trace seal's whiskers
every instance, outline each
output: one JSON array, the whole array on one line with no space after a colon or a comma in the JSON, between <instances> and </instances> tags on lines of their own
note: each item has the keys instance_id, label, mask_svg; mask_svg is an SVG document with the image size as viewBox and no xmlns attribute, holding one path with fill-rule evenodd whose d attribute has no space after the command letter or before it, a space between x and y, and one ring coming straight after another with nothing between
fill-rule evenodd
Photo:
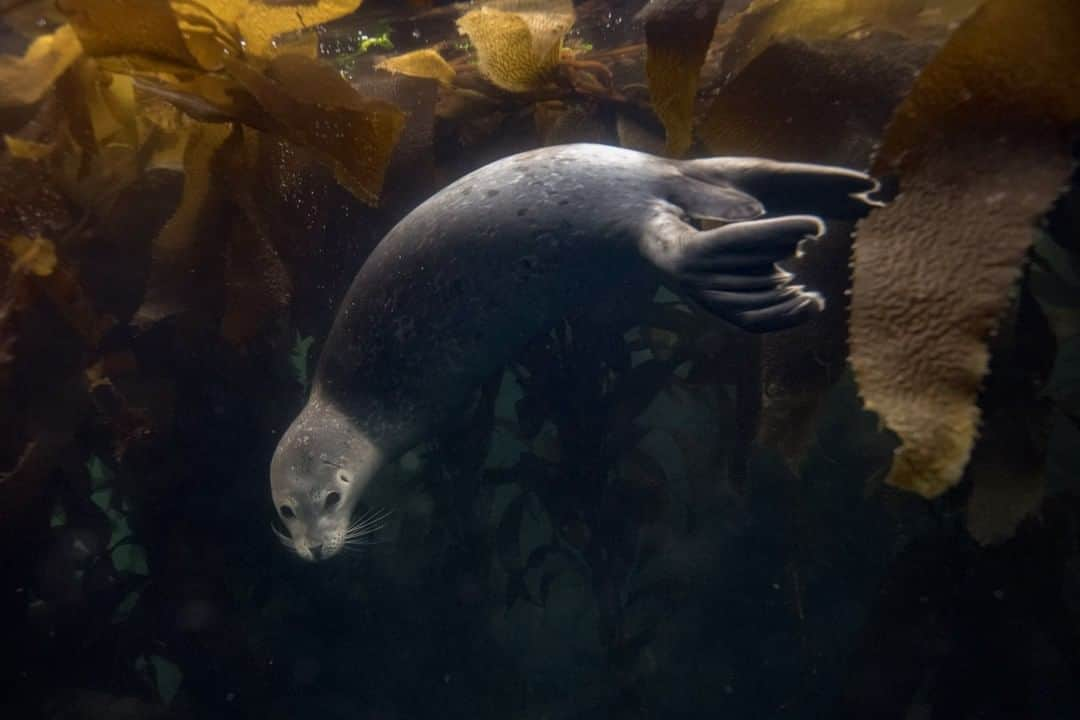
<instances>
[{"instance_id":1,"label":"seal's whiskers","mask_svg":"<svg viewBox=\"0 0 1080 720\"><path fill-rule=\"evenodd\" d=\"M344 538L343 549L352 552L360 552L366 547L374 545L384 544L385 541L377 540L374 536L386 526L386 521L393 512L386 508L367 511L355 522L350 526Z\"/></svg>"},{"instance_id":2,"label":"seal's whiskers","mask_svg":"<svg viewBox=\"0 0 1080 720\"><path fill-rule=\"evenodd\" d=\"M295 551L295 542L287 535L276 527L271 522L271 528L278 539L284 546Z\"/></svg>"},{"instance_id":3,"label":"seal's whiskers","mask_svg":"<svg viewBox=\"0 0 1080 720\"><path fill-rule=\"evenodd\" d=\"M345 535L345 540L361 540L365 538L370 538L376 534L384 528L386 524L378 524L362 530L350 532Z\"/></svg>"},{"instance_id":4,"label":"seal's whiskers","mask_svg":"<svg viewBox=\"0 0 1080 720\"><path fill-rule=\"evenodd\" d=\"M373 510L366 513L356 522L350 525L346 533L346 539L358 538L376 533L384 527L386 519L390 516L392 511L385 509Z\"/></svg>"},{"instance_id":5,"label":"seal's whiskers","mask_svg":"<svg viewBox=\"0 0 1080 720\"><path fill-rule=\"evenodd\" d=\"M344 549L349 549L358 550L363 547L387 544L389 540L379 540L371 538L360 540L355 539L347 541L343 546Z\"/></svg>"}]
</instances>

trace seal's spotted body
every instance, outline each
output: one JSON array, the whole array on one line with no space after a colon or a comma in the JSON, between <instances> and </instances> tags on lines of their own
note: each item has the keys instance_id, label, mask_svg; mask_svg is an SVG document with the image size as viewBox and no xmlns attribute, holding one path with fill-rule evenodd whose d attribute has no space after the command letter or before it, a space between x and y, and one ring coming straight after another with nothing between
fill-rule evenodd
<instances>
[{"instance_id":1,"label":"seal's spotted body","mask_svg":"<svg viewBox=\"0 0 1080 720\"><path fill-rule=\"evenodd\" d=\"M794 211L849 218L869 206L863 195L875 186L867 176L847 170L746 159L669 160L603 145L568 145L526 152L488 165L450 185L414 210L383 239L362 267L344 299L320 359L310 401L280 443L270 470L274 497L299 555L309 558L332 555L344 544L350 513L378 468L429 434L468 398L477 385L505 364L528 340L577 308L611 297L647 291L659 274L702 307L746 329L765 331L792 326L820 308L820 298L797 287L774 263L793 253L802 239L821 233L821 221L810 215L775 215ZM690 221L708 219L725 223L717 229L698 232Z\"/></svg>"}]
</instances>

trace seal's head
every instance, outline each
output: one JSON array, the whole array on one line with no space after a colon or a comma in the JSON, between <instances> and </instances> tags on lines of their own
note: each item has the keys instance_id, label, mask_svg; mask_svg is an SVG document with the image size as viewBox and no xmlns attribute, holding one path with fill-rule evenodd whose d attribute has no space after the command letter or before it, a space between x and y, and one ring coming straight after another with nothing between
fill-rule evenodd
<instances>
[{"instance_id":1,"label":"seal's head","mask_svg":"<svg viewBox=\"0 0 1080 720\"><path fill-rule=\"evenodd\" d=\"M354 523L351 519L367 488L383 460L383 454L336 405L314 396L284 434L274 454L270 467L272 495L276 510L288 534L277 533L282 542L307 561L323 560L335 555L349 544L360 544L378 528L383 518L377 508L365 513Z\"/></svg>"}]
</instances>

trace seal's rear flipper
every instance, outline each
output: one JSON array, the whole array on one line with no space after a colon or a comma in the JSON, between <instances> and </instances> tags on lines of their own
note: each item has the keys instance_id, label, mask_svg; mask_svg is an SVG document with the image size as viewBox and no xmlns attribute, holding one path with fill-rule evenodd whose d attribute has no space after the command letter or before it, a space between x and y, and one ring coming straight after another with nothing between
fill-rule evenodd
<instances>
[{"instance_id":1,"label":"seal's rear flipper","mask_svg":"<svg viewBox=\"0 0 1080 720\"><path fill-rule=\"evenodd\" d=\"M740 222L700 232L681 218L677 209L668 207L659 212L641 239L641 252L656 266L678 283L678 287L703 308L746 330L757 332L780 330L800 324L825 307L821 295L791 284L793 276L777 266L777 262L795 254L801 241L822 235L824 228L822 221L812 216L793 216Z\"/></svg>"},{"instance_id":2,"label":"seal's rear flipper","mask_svg":"<svg viewBox=\"0 0 1080 720\"><path fill-rule=\"evenodd\" d=\"M848 168L802 163L793 163L753 158L732 158L723 157L688 160L680 162L680 171L688 177L724 187L732 186L758 200L771 216L807 213L837 219L855 219L865 216L870 210L884 204L869 197L880 189L879 183L868 175Z\"/></svg>"}]
</instances>

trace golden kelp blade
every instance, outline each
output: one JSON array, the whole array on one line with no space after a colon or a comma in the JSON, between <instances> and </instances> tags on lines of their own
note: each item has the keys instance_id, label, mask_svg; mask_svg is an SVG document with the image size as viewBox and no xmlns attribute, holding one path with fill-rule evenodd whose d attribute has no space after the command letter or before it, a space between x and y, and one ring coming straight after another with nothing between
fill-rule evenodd
<instances>
[{"instance_id":1,"label":"golden kelp blade","mask_svg":"<svg viewBox=\"0 0 1080 720\"><path fill-rule=\"evenodd\" d=\"M975 401L990 361L986 341L1008 303L1008 294L1018 275L1037 220L1055 199L1070 170L1070 159L1060 149L976 141L941 148L914 172L905 175L902 194L887 208L877 211L859 225L854 254L854 282L850 326L851 361L866 407L875 412L901 439L888 482L931 498L940 494L960 480L974 444L980 414Z\"/></svg>"},{"instance_id":2,"label":"golden kelp blade","mask_svg":"<svg viewBox=\"0 0 1080 720\"><path fill-rule=\"evenodd\" d=\"M559 61L563 37L573 25L575 16L571 0L495 0L462 16L457 23L461 33L467 35L476 48L480 70L494 84L509 91L522 92L532 90L550 80Z\"/></svg>"},{"instance_id":3,"label":"golden kelp blade","mask_svg":"<svg viewBox=\"0 0 1080 720\"><path fill-rule=\"evenodd\" d=\"M963 24L924 71L888 129L877 169L899 169L902 192L896 200L860 223L854 250L854 283L850 322L851 361L863 400L901 440L888 481L928 497L938 496L960 480L974 445L979 419L977 397L989 363L987 341L1003 314L1039 220L1059 194L1073 168L1065 129L1080 119L1080 51L1075 40L1080 34L1080 5L1071 0L991 0Z\"/></svg>"},{"instance_id":4,"label":"golden kelp blade","mask_svg":"<svg viewBox=\"0 0 1080 720\"><path fill-rule=\"evenodd\" d=\"M234 121L284 138L315 150L320 161L334 168L338 180L357 197L370 204L377 202L387 166L405 123L405 114L393 104L363 96L330 65L315 59L289 54L276 57L259 70L241 61L227 60L228 74L209 73L187 81L178 81L164 74L156 78L140 77L138 83L140 89L174 105L190 116L206 122Z\"/></svg>"},{"instance_id":5,"label":"golden kelp blade","mask_svg":"<svg viewBox=\"0 0 1080 720\"><path fill-rule=\"evenodd\" d=\"M363 0L218 0L201 0L197 3L179 0L176 5L203 6L222 21L235 27L243 43L244 52L258 58L269 58L275 54L274 37L287 32L313 27L346 16L359 8Z\"/></svg>"},{"instance_id":6,"label":"golden kelp blade","mask_svg":"<svg viewBox=\"0 0 1080 720\"><path fill-rule=\"evenodd\" d=\"M265 2L261 0L58 0L60 10L69 18L88 54L97 57L116 57L138 69L220 69L224 56L266 59L276 54L274 38L282 34L313 27L346 15L359 7L361 0L303 0L299 2Z\"/></svg>"},{"instance_id":7,"label":"golden kelp blade","mask_svg":"<svg viewBox=\"0 0 1080 720\"><path fill-rule=\"evenodd\" d=\"M698 84L698 75L714 32L722 2L702 2L688 3L681 0L652 0L638 17L645 22L647 45L646 73L652 105L665 128L667 137L666 152L672 156L681 156L688 150L692 142L693 105Z\"/></svg>"},{"instance_id":8,"label":"golden kelp blade","mask_svg":"<svg viewBox=\"0 0 1080 720\"><path fill-rule=\"evenodd\" d=\"M186 128L193 122L181 113L179 109L158 97L144 94L140 99L137 121L138 144L144 157L148 157L145 169L167 169L182 172L184 152L190 135Z\"/></svg>"},{"instance_id":9,"label":"golden kelp blade","mask_svg":"<svg viewBox=\"0 0 1080 720\"><path fill-rule=\"evenodd\" d=\"M389 58L377 64L375 68L416 77L434 79L445 85L451 84L457 75L455 71L436 50L427 48Z\"/></svg>"},{"instance_id":10,"label":"golden kelp blade","mask_svg":"<svg viewBox=\"0 0 1080 720\"><path fill-rule=\"evenodd\" d=\"M389 103L363 97L333 68L321 62L301 56L283 55L269 61L264 75L241 63L228 63L229 70L265 111L275 133L293 142L313 149L322 161L334 168L337 180L359 198L376 205L393 149L404 127L405 117L401 110Z\"/></svg>"},{"instance_id":11,"label":"golden kelp blade","mask_svg":"<svg viewBox=\"0 0 1080 720\"><path fill-rule=\"evenodd\" d=\"M73 145L63 144L56 157L59 161L53 180L67 196L85 211L107 215L112 204L123 189L136 180L139 174L137 151L138 139L134 85L129 77L112 75L100 71L95 61L84 58L78 61L57 85L57 96L65 111L63 134L74 141Z\"/></svg>"},{"instance_id":12,"label":"golden kelp blade","mask_svg":"<svg viewBox=\"0 0 1080 720\"><path fill-rule=\"evenodd\" d=\"M57 258L54 244L49 240L41 236L28 237L24 235L17 235L5 241L7 248L13 256L12 271L20 273L25 273L45 277L52 274L57 264Z\"/></svg>"},{"instance_id":13,"label":"golden kelp blade","mask_svg":"<svg viewBox=\"0 0 1080 720\"><path fill-rule=\"evenodd\" d=\"M87 54L93 57L125 55L133 63L149 63L194 68L201 66L191 52L179 27L169 0L58 0L58 7L67 17Z\"/></svg>"},{"instance_id":14,"label":"golden kelp blade","mask_svg":"<svg viewBox=\"0 0 1080 720\"><path fill-rule=\"evenodd\" d=\"M39 160L48 156L55 148L54 143L42 143L23 139L9 135L5 135L4 139L7 152L14 158L29 160Z\"/></svg>"},{"instance_id":15,"label":"golden kelp blade","mask_svg":"<svg viewBox=\"0 0 1080 720\"><path fill-rule=\"evenodd\" d=\"M352 192L368 203L376 203L389 159L405 120L402 112L390 104L365 98L332 68L313 59L288 53L273 58L272 37L342 16L358 8L358 0L266 4L261 2L174 0L61 0L61 5L92 56L109 72L137 75L140 90L172 103L193 117L208 122L235 121L279 135L316 150L323 161L335 168L338 179ZM138 18L138 22L122 23L124 17Z\"/></svg>"},{"instance_id":16,"label":"golden kelp blade","mask_svg":"<svg viewBox=\"0 0 1080 720\"><path fill-rule=\"evenodd\" d=\"M922 72L910 96L901 104L891 122L874 165L874 172L881 173L916 165L924 156L918 151L931 146L946 136L964 132L965 124L978 120L980 124L993 123L1062 132L1080 119L1080 2L1069 0L1036 0L1021 2L1013 0L989 0L970 21L961 26L933 62Z\"/></svg>"},{"instance_id":17,"label":"golden kelp blade","mask_svg":"<svg viewBox=\"0 0 1080 720\"><path fill-rule=\"evenodd\" d=\"M136 104L133 78L128 76L102 74L99 79L100 91L99 95L100 103L92 106L91 116L99 146L110 144L123 144L134 152L138 143L138 135L136 121Z\"/></svg>"},{"instance_id":18,"label":"golden kelp blade","mask_svg":"<svg viewBox=\"0 0 1080 720\"><path fill-rule=\"evenodd\" d=\"M22 57L0 56L0 107L7 107L32 104L41 98L61 74L79 58L83 50L75 33L70 26L63 26L52 34L37 38Z\"/></svg>"}]
</instances>

